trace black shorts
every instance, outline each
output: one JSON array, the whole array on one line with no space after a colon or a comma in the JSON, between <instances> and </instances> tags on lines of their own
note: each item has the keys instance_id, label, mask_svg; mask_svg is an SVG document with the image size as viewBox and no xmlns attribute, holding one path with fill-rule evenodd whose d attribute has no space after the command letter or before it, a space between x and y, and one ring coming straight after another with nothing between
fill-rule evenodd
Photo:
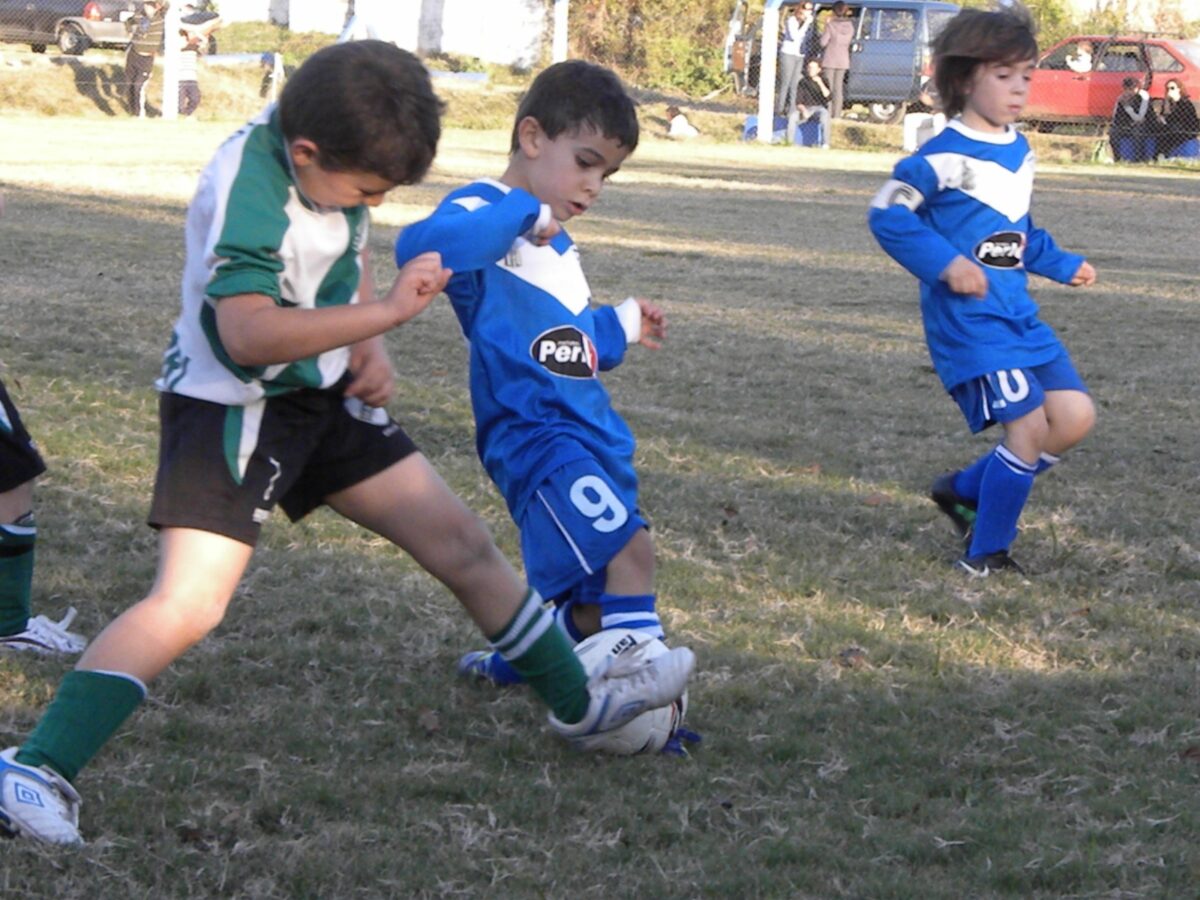
<instances>
[{"instance_id":1,"label":"black shorts","mask_svg":"<svg viewBox=\"0 0 1200 900\"><path fill-rule=\"evenodd\" d=\"M2 382L0 382L0 493L5 493L35 478L46 470L45 464L23 423Z\"/></svg>"},{"instance_id":2,"label":"black shorts","mask_svg":"<svg viewBox=\"0 0 1200 900\"><path fill-rule=\"evenodd\" d=\"M416 451L416 445L386 412L343 397L338 389L302 390L274 397L247 407L233 407L170 393L161 394L159 463L149 522L154 528L185 527L217 533L254 546L263 523L277 503L294 522L325 502L327 496L353 486L382 471Z\"/></svg>"}]
</instances>

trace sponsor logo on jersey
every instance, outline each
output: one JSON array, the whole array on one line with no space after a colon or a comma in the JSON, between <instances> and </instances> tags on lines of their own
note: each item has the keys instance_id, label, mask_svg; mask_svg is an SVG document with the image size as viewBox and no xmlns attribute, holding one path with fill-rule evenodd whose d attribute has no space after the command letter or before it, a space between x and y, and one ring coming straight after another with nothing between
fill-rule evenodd
<instances>
[{"instance_id":1,"label":"sponsor logo on jersey","mask_svg":"<svg viewBox=\"0 0 1200 900\"><path fill-rule=\"evenodd\" d=\"M572 378L594 378L598 367L598 354L594 344L587 334L572 326L562 326L544 332L533 340L530 350L532 358L540 365L555 375Z\"/></svg>"},{"instance_id":2,"label":"sponsor logo on jersey","mask_svg":"<svg viewBox=\"0 0 1200 900\"><path fill-rule=\"evenodd\" d=\"M983 265L995 268L1007 269L1021 266L1026 242L1025 233L1007 231L992 234L980 242L974 249L974 256Z\"/></svg>"}]
</instances>

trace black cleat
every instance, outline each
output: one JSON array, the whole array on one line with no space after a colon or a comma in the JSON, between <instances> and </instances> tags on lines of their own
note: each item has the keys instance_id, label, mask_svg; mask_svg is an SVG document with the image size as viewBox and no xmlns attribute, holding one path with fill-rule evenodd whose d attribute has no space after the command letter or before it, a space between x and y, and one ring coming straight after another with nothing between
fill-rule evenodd
<instances>
[{"instance_id":1,"label":"black cleat","mask_svg":"<svg viewBox=\"0 0 1200 900\"><path fill-rule=\"evenodd\" d=\"M965 556L956 561L955 566L964 571L972 578L985 578L991 575L1006 571L1014 572L1023 579L1028 573L1005 551L998 551L993 553L974 557Z\"/></svg>"},{"instance_id":2,"label":"black cleat","mask_svg":"<svg viewBox=\"0 0 1200 900\"><path fill-rule=\"evenodd\" d=\"M958 495L953 486L955 473L946 473L935 479L930 491L930 497L944 514L951 520L958 535L968 549L977 512L976 504Z\"/></svg>"}]
</instances>

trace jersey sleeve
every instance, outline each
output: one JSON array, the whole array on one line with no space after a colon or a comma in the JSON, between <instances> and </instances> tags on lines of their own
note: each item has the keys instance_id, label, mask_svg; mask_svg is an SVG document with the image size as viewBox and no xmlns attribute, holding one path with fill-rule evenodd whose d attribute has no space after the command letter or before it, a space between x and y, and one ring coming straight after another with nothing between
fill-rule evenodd
<instances>
[{"instance_id":1,"label":"jersey sleeve","mask_svg":"<svg viewBox=\"0 0 1200 900\"><path fill-rule=\"evenodd\" d=\"M1046 231L1035 226L1031 217L1028 221L1027 242L1023 257L1024 266L1028 271L1065 284L1071 280L1085 260L1083 256L1067 252L1058 247L1051 235Z\"/></svg>"},{"instance_id":2,"label":"jersey sleeve","mask_svg":"<svg viewBox=\"0 0 1200 900\"><path fill-rule=\"evenodd\" d=\"M538 226L549 223L549 210L530 194L515 187L493 203L475 194L461 193L448 197L430 217L406 227L398 236L395 248L396 264L401 266L422 253L435 251L441 254L442 265L458 274L486 268L506 255L516 239Z\"/></svg>"},{"instance_id":3,"label":"jersey sleeve","mask_svg":"<svg viewBox=\"0 0 1200 900\"><path fill-rule=\"evenodd\" d=\"M598 366L601 371L606 371L614 368L622 362L629 342L629 332L627 326L623 321L618 307L604 305L596 308L593 313L598 357Z\"/></svg>"},{"instance_id":4,"label":"jersey sleeve","mask_svg":"<svg viewBox=\"0 0 1200 900\"><path fill-rule=\"evenodd\" d=\"M890 180L884 184L871 203L868 218L869 227L881 247L894 259L917 278L929 284L936 284L941 274L959 252L954 246L925 222L920 214L922 209L939 191L938 176L932 167L920 156L911 156L898 163Z\"/></svg>"}]
</instances>

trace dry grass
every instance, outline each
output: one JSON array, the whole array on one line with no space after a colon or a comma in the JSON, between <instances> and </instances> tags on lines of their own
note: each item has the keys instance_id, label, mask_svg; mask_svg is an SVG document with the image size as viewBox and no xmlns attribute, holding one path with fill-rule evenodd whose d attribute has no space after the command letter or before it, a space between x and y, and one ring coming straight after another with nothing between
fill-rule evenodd
<instances>
[{"instance_id":1,"label":"dry grass","mask_svg":"<svg viewBox=\"0 0 1200 900\"><path fill-rule=\"evenodd\" d=\"M1181 173L1059 167L1042 172L1035 208L1040 224L1097 264L1102 283L1086 293L1038 283L1044 314L1062 333L1101 406L1097 432L1035 490L1016 551L1035 573L1032 583L965 584L949 568L955 541L923 493L932 475L981 453L989 439L971 439L931 373L919 330L913 281L875 250L864 227L865 207L895 156L706 143L684 147L648 139L591 215L571 226L600 301L636 292L663 300L671 320L668 349L636 353L608 382L639 437L643 492L661 558L661 603L672 633L700 653L691 717L707 742L691 760L605 760L569 755L539 728L539 711L520 693L499 696L454 682L454 659L479 641L445 593L413 565L329 515L268 527L253 569L221 629L156 683L149 703L80 778L89 848L69 854L5 845L4 891L31 897L864 897L1190 897L1200 876L1197 830L1200 535L1196 523L1195 335L1200 319L1193 264L1185 250L1200 183ZM144 525L156 449L152 379L175 311L183 211L192 181L227 125L8 117L0 157L10 208L0 227L0 359L52 467L39 489L38 607L76 603L90 633L142 593L153 574L153 540ZM393 407L457 491L485 515L510 555L516 536L473 454L460 339L450 311L440 305L389 337L403 384ZM398 192L376 215L372 249L383 280L395 228L425 212L452 183L502 169L505 133L451 131L428 184ZM0 729L15 741L34 723L63 671L56 662L0 659ZM137 146L142 165L115 168Z\"/></svg>"}]
</instances>

